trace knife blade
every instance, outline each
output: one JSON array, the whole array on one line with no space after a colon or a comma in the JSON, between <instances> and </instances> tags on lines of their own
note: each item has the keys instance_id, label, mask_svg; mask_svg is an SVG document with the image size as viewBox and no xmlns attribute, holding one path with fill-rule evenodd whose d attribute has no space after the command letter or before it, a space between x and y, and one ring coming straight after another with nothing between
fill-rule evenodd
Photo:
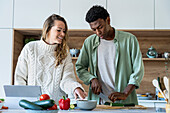
<instances>
[{"instance_id":1,"label":"knife blade","mask_svg":"<svg viewBox=\"0 0 170 113\"><path fill-rule=\"evenodd\" d=\"M100 98L107 102L113 102L107 97L109 96L107 96L102 93L100 93L99 96Z\"/></svg>"}]
</instances>

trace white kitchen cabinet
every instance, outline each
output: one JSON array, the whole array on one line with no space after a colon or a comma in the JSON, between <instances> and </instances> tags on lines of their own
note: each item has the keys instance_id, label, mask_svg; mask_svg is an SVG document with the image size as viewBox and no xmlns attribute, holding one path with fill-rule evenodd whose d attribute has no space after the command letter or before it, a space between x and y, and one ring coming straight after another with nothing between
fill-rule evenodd
<instances>
[{"instance_id":1,"label":"white kitchen cabinet","mask_svg":"<svg viewBox=\"0 0 170 113\"><path fill-rule=\"evenodd\" d=\"M59 0L15 0L14 7L14 28L42 28L43 26L44 21L51 15L55 13L55 14L59 14Z\"/></svg>"},{"instance_id":2,"label":"white kitchen cabinet","mask_svg":"<svg viewBox=\"0 0 170 113\"><path fill-rule=\"evenodd\" d=\"M12 28L13 13L13 0L0 0L0 28Z\"/></svg>"},{"instance_id":3,"label":"white kitchen cabinet","mask_svg":"<svg viewBox=\"0 0 170 113\"><path fill-rule=\"evenodd\" d=\"M155 0L155 29L170 29L170 0Z\"/></svg>"},{"instance_id":4,"label":"white kitchen cabinet","mask_svg":"<svg viewBox=\"0 0 170 113\"><path fill-rule=\"evenodd\" d=\"M11 75L12 67L12 44L13 46L12 42L13 42L12 38L13 30L11 29L0 29L0 40L1 38L0 44L1 48L0 46L0 97L4 97L4 92L3 85L13 84L12 83L12 73Z\"/></svg>"},{"instance_id":5,"label":"white kitchen cabinet","mask_svg":"<svg viewBox=\"0 0 170 113\"><path fill-rule=\"evenodd\" d=\"M108 12L110 13L111 19L111 25L116 28L119 29L154 29L154 0L107 0Z\"/></svg>"},{"instance_id":6,"label":"white kitchen cabinet","mask_svg":"<svg viewBox=\"0 0 170 113\"><path fill-rule=\"evenodd\" d=\"M87 0L89 1L85 0L61 0L61 5L60 12L61 12L60 14L66 19L69 29L90 29L89 25L88 24L85 20L85 16L88 10L94 5L101 5L106 8L106 0Z\"/></svg>"}]
</instances>

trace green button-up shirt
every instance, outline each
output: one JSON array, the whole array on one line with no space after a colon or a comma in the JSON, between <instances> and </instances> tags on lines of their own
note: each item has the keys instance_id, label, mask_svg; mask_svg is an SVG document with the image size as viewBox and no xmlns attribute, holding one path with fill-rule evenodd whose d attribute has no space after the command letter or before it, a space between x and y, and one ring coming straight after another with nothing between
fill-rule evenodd
<instances>
[{"instance_id":1,"label":"green button-up shirt","mask_svg":"<svg viewBox=\"0 0 170 113\"><path fill-rule=\"evenodd\" d=\"M125 88L126 88L128 84L134 84L138 89L144 74L144 67L143 63L142 56L138 42L135 36L130 33L126 32L120 31L115 30L115 34L114 41L116 47L115 64L115 71L116 69L115 76L115 91L118 92L123 92ZM97 66L98 62L97 58L97 47L99 46L100 42L100 37L99 37L95 34L90 36L85 40L80 53L78 59L76 63L76 68L77 74L79 77L84 83L84 84L89 85L91 80L98 77L97 72ZM133 90L133 91L128 97L126 100L116 101L118 103L134 103L137 105L138 103L136 94L136 90ZM88 99L91 100L98 100L98 104L99 102L99 96L92 93L91 87L89 87Z\"/></svg>"}]
</instances>

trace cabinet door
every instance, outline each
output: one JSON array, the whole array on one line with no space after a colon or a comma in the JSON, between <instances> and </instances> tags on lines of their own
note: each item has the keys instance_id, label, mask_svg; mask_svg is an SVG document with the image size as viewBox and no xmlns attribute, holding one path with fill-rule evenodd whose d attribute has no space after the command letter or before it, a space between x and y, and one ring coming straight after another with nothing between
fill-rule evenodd
<instances>
[{"instance_id":1,"label":"cabinet door","mask_svg":"<svg viewBox=\"0 0 170 113\"><path fill-rule=\"evenodd\" d=\"M1 38L0 45L0 90L1 94L0 92L0 97L4 97L4 92L3 85L7 85L11 84L12 78L11 69L12 71L12 29L0 29L0 40Z\"/></svg>"},{"instance_id":2,"label":"cabinet door","mask_svg":"<svg viewBox=\"0 0 170 113\"><path fill-rule=\"evenodd\" d=\"M0 28L12 28L13 13L13 0L0 0Z\"/></svg>"},{"instance_id":3,"label":"cabinet door","mask_svg":"<svg viewBox=\"0 0 170 113\"><path fill-rule=\"evenodd\" d=\"M14 28L42 28L43 26L44 21L51 15L54 13L57 14L59 14L59 0L15 0L14 13Z\"/></svg>"},{"instance_id":4,"label":"cabinet door","mask_svg":"<svg viewBox=\"0 0 170 113\"><path fill-rule=\"evenodd\" d=\"M106 0L89 0L87 3L87 0L61 0L61 7L60 12L61 10L61 15L66 19L69 29L90 29L90 28L88 24L85 20L85 16L88 10L94 5L101 5L106 8Z\"/></svg>"},{"instance_id":5,"label":"cabinet door","mask_svg":"<svg viewBox=\"0 0 170 113\"><path fill-rule=\"evenodd\" d=\"M121 29L154 29L154 0L107 0L108 12L110 13L111 19L111 25L116 28Z\"/></svg>"},{"instance_id":6,"label":"cabinet door","mask_svg":"<svg viewBox=\"0 0 170 113\"><path fill-rule=\"evenodd\" d=\"M155 29L170 29L170 0L155 0Z\"/></svg>"}]
</instances>

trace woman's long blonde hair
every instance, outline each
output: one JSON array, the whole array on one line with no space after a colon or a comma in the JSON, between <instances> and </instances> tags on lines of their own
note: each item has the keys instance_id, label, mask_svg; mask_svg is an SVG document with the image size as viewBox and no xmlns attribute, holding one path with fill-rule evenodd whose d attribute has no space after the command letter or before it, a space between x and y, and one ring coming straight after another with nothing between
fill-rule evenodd
<instances>
[{"instance_id":1,"label":"woman's long blonde hair","mask_svg":"<svg viewBox=\"0 0 170 113\"><path fill-rule=\"evenodd\" d=\"M68 48L67 44L68 34L68 29L67 24L64 18L58 15L54 14L53 14L49 17L48 17L44 23L42 33L42 39L45 41L48 35L47 35L48 33L54 25L54 21L57 20L64 22L65 26L65 37L63 39L61 44L58 44L58 45L55 51L56 51L56 66L59 66L57 65L62 64L62 62L67 56Z\"/></svg>"}]
</instances>

